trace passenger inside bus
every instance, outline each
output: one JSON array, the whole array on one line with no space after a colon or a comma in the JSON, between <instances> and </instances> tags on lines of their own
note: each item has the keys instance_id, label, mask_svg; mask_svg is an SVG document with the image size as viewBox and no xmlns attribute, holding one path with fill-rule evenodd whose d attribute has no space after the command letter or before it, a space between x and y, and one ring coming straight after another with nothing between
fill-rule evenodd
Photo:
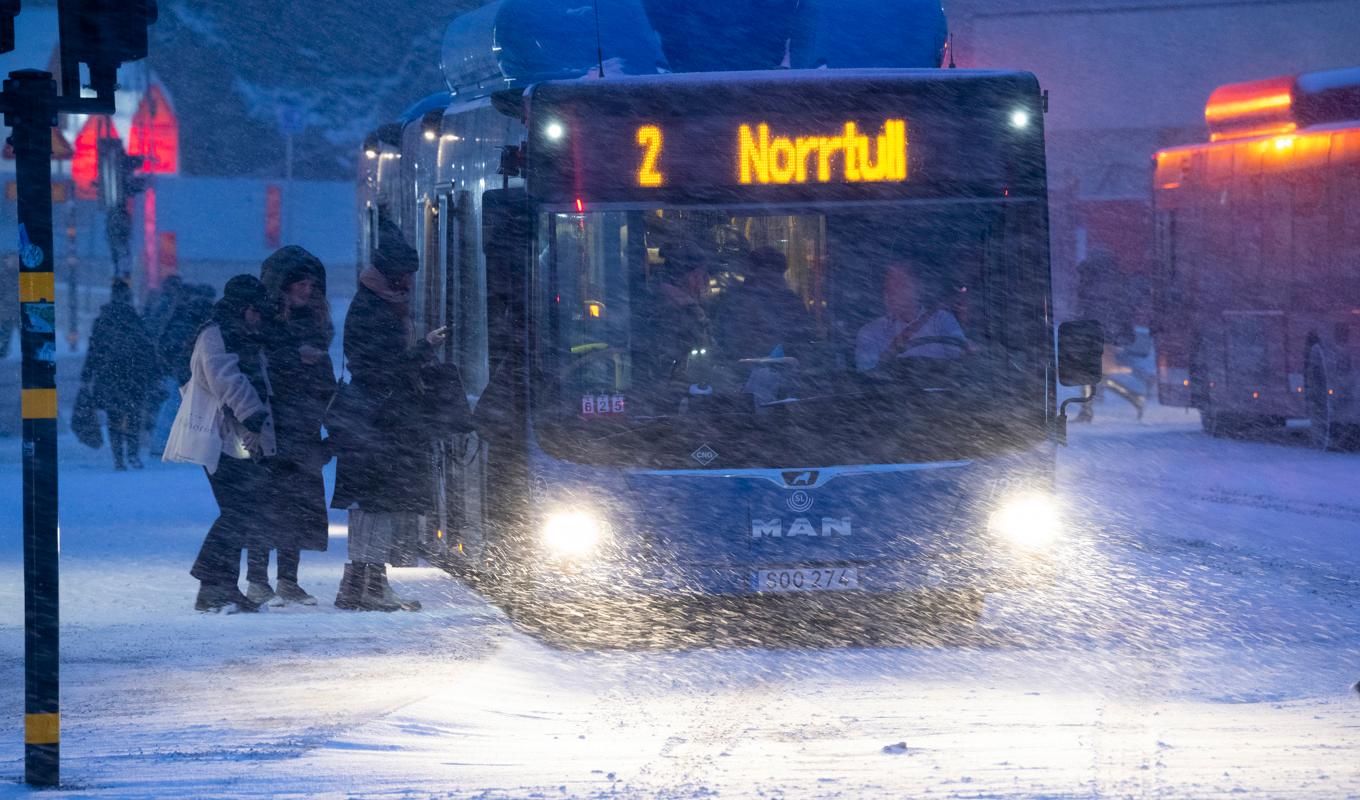
<instances>
[{"instance_id":1,"label":"passenger inside bus","mask_svg":"<svg viewBox=\"0 0 1360 800\"><path fill-rule=\"evenodd\" d=\"M813 320L802 298L791 289L786 279L787 259L781 251L772 247L760 247L746 255L744 277L741 283L731 288L718 307L716 315L718 346L727 357L741 359L774 357L775 349L781 349L784 355L792 356L799 346L813 341L816 334Z\"/></svg>"},{"instance_id":2,"label":"passenger inside bus","mask_svg":"<svg viewBox=\"0 0 1360 800\"><path fill-rule=\"evenodd\" d=\"M919 358L938 359L957 359L969 351L970 345L957 318L946 306L947 300L926 303L917 275L919 268L907 262L901 261L889 264L885 271L883 285L885 313L861 327L856 338L855 361L858 370L865 372L892 364L897 359Z\"/></svg>"},{"instance_id":3,"label":"passenger inside bus","mask_svg":"<svg viewBox=\"0 0 1360 800\"><path fill-rule=\"evenodd\" d=\"M665 261L661 268L661 279L650 301L651 318L643 330L647 345L640 350L648 356L639 365L643 385L660 388L675 380L689 377L690 372L700 373L699 364L690 364L707 355L711 331L711 320L704 302L711 272L704 253L691 243L681 242L666 247L660 252Z\"/></svg>"},{"instance_id":4,"label":"passenger inside bus","mask_svg":"<svg viewBox=\"0 0 1360 800\"><path fill-rule=\"evenodd\" d=\"M802 298L790 288L786 278L788 267L786 255L774 247L758 247L741 258L744 274L740 283L733 286L721 300L716 311L716 345L724 363L735 370L735 384L740 385L742 394L750 395L758 408L779 399L786 387L788 370L797 369L799 356L806 358L806 346L816 338L814 322Z\"/></svg>"}]
</instances>

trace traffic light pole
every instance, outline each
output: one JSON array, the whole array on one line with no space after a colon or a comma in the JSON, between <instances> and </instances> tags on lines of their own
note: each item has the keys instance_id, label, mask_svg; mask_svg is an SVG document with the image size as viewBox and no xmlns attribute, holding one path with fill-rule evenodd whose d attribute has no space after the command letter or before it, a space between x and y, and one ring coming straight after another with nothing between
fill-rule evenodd
<instances>
[{"instance_id":1,"label":"traffic light pole","mask_svg":"<svg viewBox=\"0 0 1360 800\"><path fill-rule=\"evenodd\" d=\"M51 73L33 70L12 71L0 97L15 154L19 227L23 453L23 526L25 590L25 781L34 786L58 786L59 780L59 670L57 409L55 374L56 337L51 184L51 128L56 124L57 89Z\"/></svg>"}]
</instances>

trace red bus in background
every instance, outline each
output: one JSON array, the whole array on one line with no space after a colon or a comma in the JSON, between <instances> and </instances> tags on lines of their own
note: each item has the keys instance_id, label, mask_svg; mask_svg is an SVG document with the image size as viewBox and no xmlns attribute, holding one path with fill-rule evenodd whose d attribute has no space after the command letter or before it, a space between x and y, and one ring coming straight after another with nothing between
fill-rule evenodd
<instances>
[{"instance_id":1,"label":"red bus in background","mask_svg":"<svg viewBox=\"0 0 1360 800\"><path fill-rule=\"evenodd\" d=\"M1312 441L1320 448L1343 447L1360 439L1360 190L1360 67L1221 86L1211 94L1205 113L1211 141L1157 152L1153 190L1156 221L1156 295L1153 330L1157 345L1159 393L1162 404L1199 408L1206 431L1218 437L1283 426L1290 419L1307 419Z\"/></svg>"}]
</instances>

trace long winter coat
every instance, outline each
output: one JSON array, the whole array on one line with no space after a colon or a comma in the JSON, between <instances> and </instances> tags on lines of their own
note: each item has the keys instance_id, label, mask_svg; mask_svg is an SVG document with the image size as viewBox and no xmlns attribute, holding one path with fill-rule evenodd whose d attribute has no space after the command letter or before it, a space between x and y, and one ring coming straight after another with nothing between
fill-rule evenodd
<instances>
[{"instance_id":1,"label":"long winter coat","mask_svg":"<svg viewBox=\"0 0 1360 800\"><path fill-rule=\"evenodd\" d=\"M332 457L320 434L327 406L335 389L333 361L325 354L329 332L310 315L301 314L293 319L274 323L267 333L266 344L273 397L272 404L279 455L270 461L273 522L271 547L322 550L327 548L328 524L322 466ZM308 344L324 353L316 363L308 364L302 359L299 348Z\"/></svg>"},{"instance_id":2,"label":"long winter coat","mask_svg":"<svg viewBox=\"0 0 1360 800\"><path fill-rule=\"evenodd\" d=\"M345 392L352 392L353 405L368 409L362 418L342 435L338 455L336 487L331 507L345 509L355 504L370 512L401 512L428 513L433 501L433 479L429 461L430 439L427 416L420 391L422 369L434 361L433 350L424 340L408 343L408 324L397 309L361 284L349 309L344 326L343 345L351 380Z\"/></svg>"},{"instance_id":3,"label":"long winter coat","mask_svg":"<svg viewBox=\"0 0 1360 800\"><path fill-rule=\"evenodd\" d=\"M156 377L157 366L154 346L136 310L129 303L114 301L103 306L91 332L88 353L82 374L82 381L91 384L96 406L114 414L139 414L144 406L148 392Z\"/></svg>"}]
</instances>

